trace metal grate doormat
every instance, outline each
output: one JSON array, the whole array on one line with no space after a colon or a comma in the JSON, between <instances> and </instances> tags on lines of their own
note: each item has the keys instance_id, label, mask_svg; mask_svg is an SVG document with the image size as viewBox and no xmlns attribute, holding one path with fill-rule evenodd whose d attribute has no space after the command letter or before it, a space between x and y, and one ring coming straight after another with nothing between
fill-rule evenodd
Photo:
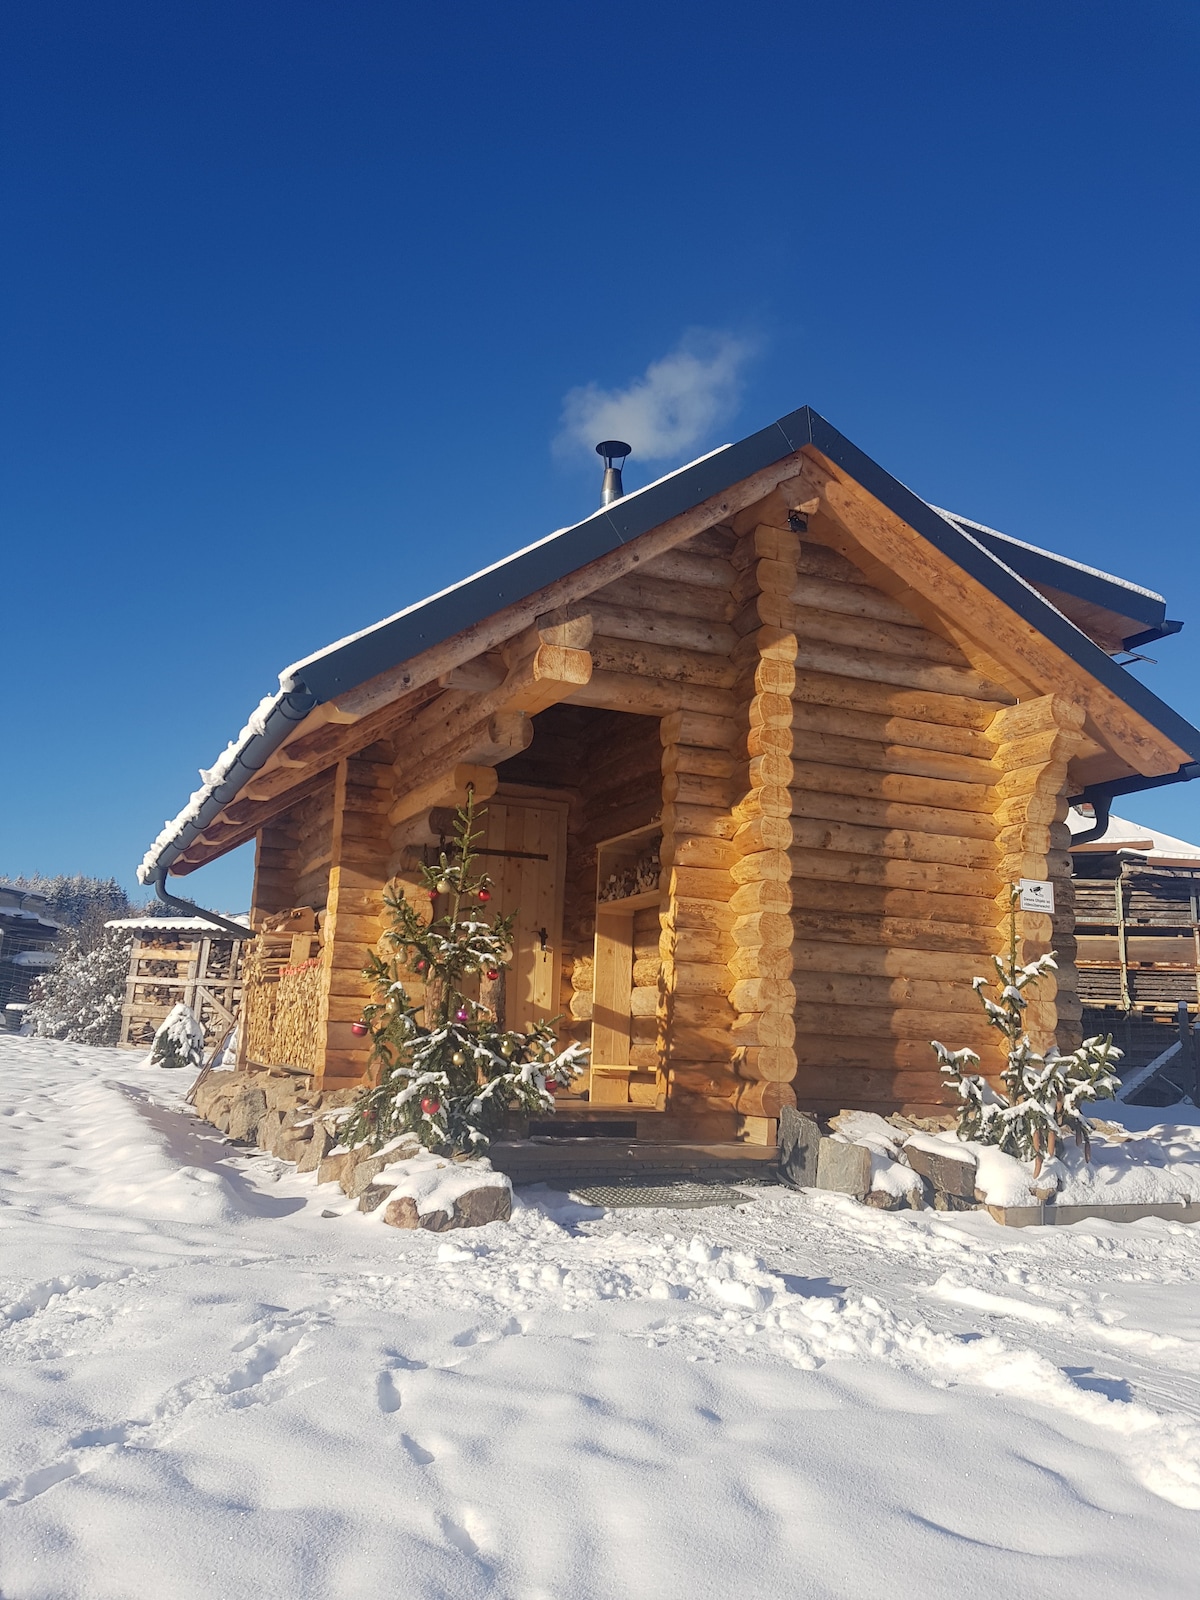
<instances>
[{"instance_id":1,"label":"metal grate doormat","mask_svg":"<svg viewBox=\"0 0 1200 1600\"><path fill-rule=\"evenodd\" d=\"M750 1196L719 1183L673 1182L658 1183L621 1182L572 1188L571 1193L576 1199L592 1205L615 1208L694 1209L717 1206L735 1206L750 1203Z\"/></svg>"}]
</instances>

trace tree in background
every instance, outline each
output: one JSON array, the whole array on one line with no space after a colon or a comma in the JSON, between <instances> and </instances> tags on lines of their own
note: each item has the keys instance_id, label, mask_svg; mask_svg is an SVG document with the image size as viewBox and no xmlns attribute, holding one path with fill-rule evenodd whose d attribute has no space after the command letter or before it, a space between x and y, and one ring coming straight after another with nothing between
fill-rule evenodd
<instances>
[{"instance_id":1,"label":"tree in background","mask_svg":"<svg viewBox=\"0 0 1200 1600\"><path fill-rule=\"evenodd\" d=\"M117 880L76 875L34 875L2 880L5 886L41 895L47 901L48 915L64 927L55 967L36 982L25 1018L38 1036L97 1045L114 1045L118 1038L132 946L131 935L105 927L108 921L145 913L147 908L135 907Z\"/></svg>"},{"instance_id":2,"label":"tree in background","mask_svg":"<svg viewBox=\"0 0 1200 1600\"><path fill-rule=\"evenodd\" d=\"M375 987L375 1001L365 1007L359 1029L370 1037L376 1085L359 1096L340 1136L349 1147L365 1142L376 1149L401 1133L412 1132L430 1149L463 1152L482 1150L507 1108L543 1115L554 1110L554 1092L569 1085L584 1067L587 1051L577 1043L560 1050L551 1023L539 1023L526 1033L506 1028L488 1006L462 993L482 977L496 985L509 958L513 917L488 919L484 908L491 895L491 879L473 871L476 815L471 797L458 813L453 850L421 869L424 887L434 913L440 901L447 909L429 920L405 899L388 891L384 899L394 925L380 939L394 952L386 957L373 952L366 973ZM424 983L424 1007L416 1008L403 985L407 973Z\"/></svg>"},{"instance_id":3,"label":"tree in background","mask_svg":"<svg viewBox=\"0 0 1200 1600\"><path fill-rule=\"evenodd\" d=\"M38 980L25 1018L37 1036L96 1045L111 1045L117 1043L133 944L131 933L101 929L101 937L89 948L80 932L71 930L60 947L57 965Z\"/></svg>"}]
</instances>

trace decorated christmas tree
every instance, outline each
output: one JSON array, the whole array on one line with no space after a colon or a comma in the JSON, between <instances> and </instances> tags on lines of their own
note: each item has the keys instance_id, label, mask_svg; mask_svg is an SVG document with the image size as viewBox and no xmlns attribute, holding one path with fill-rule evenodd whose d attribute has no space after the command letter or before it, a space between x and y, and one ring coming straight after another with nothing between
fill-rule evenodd
<instances>
[{"instance_id":1,"label":"decorated christmas tree","mask_svg":"<svg viewBox=\"0 0 1200 1600\"><path fill-rule=\"evenodd\" d=\"M431 1150L481 1153L507 1109L538 1115L554 1112L556 1092L569 1086L586 1064L586 1050L576 1043L560 1048L551 1022L538 1022L527 1033L505 1027L497 1002L472 997L468 990L497 997L511 952L513 916L488 918L491 879L475 870L478 833L473 797L457 814L453 845L420 870L429 911L388 890L384 900L393 925L381 938L389 953L373 952L365 971L375 995L355 1029L370 1038L373 1085L359 1096L340 1136L343 1144L378 1148L402 1133L413 1133ZM416 1005L405 985L415 979L423 985L423 999Z\"/></svg>"},{"instance_id":2,"label":"decorated christmas tree","mask_svg":"<svg viewBox=\"0 0 1200 1600\"><path fill-rule=\"evenodd\" d=\"M154 1067L199 1069L203 1060L203 1033L197 1020L190 1008L180 1002L174 1006L155 1033L147 1064Z\"/></svg>"},{"instance_id":3,"label":"decorated christmas tree","mask_svg":"<svg viewBox=\"0 0 1200 1600\"><path fill-rule=\"evenodd\" d=\"M1018 958L1016 918L1019 889L1014 885L1010 893L1009 944L1005 955L992 957L997 979L974 978L972 984L989 1021L1006 1039L1006 1063L1002 1076L1004 1094L997 1093L984 1077L973 1072L981 1058L969 1049L952 1051L936 1040L932 1044L943 1074L960 1099L958 1136L964 1140L994 1145L1016 1158L1034 1160L1037 1175L1046 1159L1054 1159L1061 1139L1072 1134L1090 1161L1089 1126L1081 1108L1089 1101L1113 1097L1120 1083L1115 1071L1122 1054L1109 1037L1089 1037L1074 1051L1063 1055L1054 1046L1043 1055L1034 1050L1025 1028L1026 992L1058 967L1052 952L1024 965ZM995 1000L986 993L991 986L998 990Z\"/></svg>"}]
</instances>

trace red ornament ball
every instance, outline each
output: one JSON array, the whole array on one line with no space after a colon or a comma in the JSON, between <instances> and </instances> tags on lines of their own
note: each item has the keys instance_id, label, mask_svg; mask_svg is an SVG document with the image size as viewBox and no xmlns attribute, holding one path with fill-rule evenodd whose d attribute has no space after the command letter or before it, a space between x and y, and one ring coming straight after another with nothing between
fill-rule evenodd
<instances>
[{"instance_id":1,"label":"red ornament ball","mask_svg":"<svg viewBox=\"0 0 1200 1600\"><path fill-rule=\"evenodd\" d=\"M438 895L438 891L432 887L428 892L428 896L431 901L436 901Z\"/></svg>"},{"instance_id":2,"label":"red ornament ball","mask_svg":"<svg viewBox=\"0 0 1200 1600\"><path fill-rule=\"evenodd\" d=\"M545 1082L545 1089L552 1095L556 1094L558 1089L558 1084L556 1080L548 1078Z\"/></svg>"},{"instance_id":3,"label":"red ornament ball","mask_svg":"<svg viewBox=\"0 0 1200 1600\"><path fill-rule=\"evenodd\" d=\"M431 1116L435 1115L441 1110L440 1103L437 1099L430 1097L425 1097L420 1102L421 1108L424 1113Z\"/></svg>"},{"instance_id":4,"label":"red ornament ball","mask_svg":"<svg viewBox=\"0 0 1200 1600\"><path fill-rule=\"evenodd\" d=\"M428 964L425 959L419 959L415 964L415 970L420 973L425 971Z\"/></svg>"},{"instance_id":5,"label":"red ornament ball","mask_svg":"<svg viewBox=\"0 0 1200 1600\"><path fill-rule=\"evenodd\" d=\"M478 900L485 903L491 900L491 892L485 888L481 888L478 892Z\"/></svg>"},{"instance_id":6,"label":"red ornament ball","mask_svg":"<svg viewBox=\"0 0 1200 1600\"><path fill-rule=\"evenodd\" d=\"M361 1037L366 1036L369 1030L365 1022L359 1021L351 1024L351 1033L357 1037Z\"/></svg>"},{"instance_id":7,"label":"red ornament ball","mask_svg":"<svg viewBox=\"0 0 1200 1600\"><path fill-rule=\"evenodd\" d=\"M500 975L498 969L491 968L486 971L486 976L489 981L497 981Z\"/></svg>"}]
</instances>

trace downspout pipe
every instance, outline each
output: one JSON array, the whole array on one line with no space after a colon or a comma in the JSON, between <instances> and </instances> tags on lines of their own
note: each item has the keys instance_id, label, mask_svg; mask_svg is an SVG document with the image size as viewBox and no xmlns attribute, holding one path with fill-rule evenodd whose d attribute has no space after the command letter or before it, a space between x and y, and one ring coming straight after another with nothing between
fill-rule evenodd
<instances>
[{"instance_id":1,"label":"downspout pipe","mask_svg":"<svg viewBox=\"0 0 1200 1600\"><path fill-rule=\"evenodd\" d=\"M1101 838L1107 830L1110 822L1112 797L1097 795L1090 800L1094 810L1095 822L1091 829L1072 835L1070 843L1071 848ZM1083 795L1076 804L1088 803Z\"/></svg>"},{"instance_id":2,"label":"downspout pipe","mask_svg":"<svg viewBox=\"0 0 1200 1600\"><path fill-rule=\"evenodd\" d=\"M1151 778L1138 776L1088 786L1069 800L1072 806L1092 804L1097 822L1090 830L1072 836L1071 847L1101 838L1109 824L1112 802L1116 796L1135 793L1180 782L1192 781L1200 776L1200 762L1190 762L1180 767L1176 772Z\"/></svg>"},{"instance_id":3,"label":"downspout pipe","mask_svg":"<svg viewBox=\"0 0 1200 1600\"><path fill-rule=\"evenodd\" d=\"M154 888L159 901L181 914L209 922L235 937L244 941L253 936L253 931L247 923L234 922L201 907L194 903L171 895L165 888L165 882L169 869L165 864L156 870L153 881Z\"/></svg>"}]
</instances>

